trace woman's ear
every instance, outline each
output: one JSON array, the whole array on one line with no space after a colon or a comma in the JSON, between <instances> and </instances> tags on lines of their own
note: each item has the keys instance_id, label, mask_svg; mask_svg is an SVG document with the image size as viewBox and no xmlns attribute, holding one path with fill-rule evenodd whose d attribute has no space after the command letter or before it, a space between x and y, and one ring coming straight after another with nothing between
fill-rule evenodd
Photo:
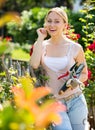
<instances>
[{"instance_id":1,"label":"woman's ear","mask_svg":"<svg viewBox=\"0 0 95 130\"><path fill-rule=\"evenodd\" d=\"M66 34L68 25L67 23L64 23L64 26L63 33Z\"/></svg>"},{"instance_id":2,"label":"woman's ear","mask_svg":"<svg viewBox=\"0 0 95 130\"><path fill-rule=\"evenodd\" d=\"M65 27L67 30L68 25L69 24L65 23Z\"/></svg>"}]
</instances>

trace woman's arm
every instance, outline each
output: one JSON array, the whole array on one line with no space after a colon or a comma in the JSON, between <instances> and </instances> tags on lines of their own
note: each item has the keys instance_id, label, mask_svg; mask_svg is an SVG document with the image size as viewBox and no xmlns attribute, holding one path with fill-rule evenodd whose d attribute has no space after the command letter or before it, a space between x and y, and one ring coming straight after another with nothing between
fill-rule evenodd
<instances>
[{"instance_id":1,"label":"woman's arm","mask_svg":"<svg viewBox=\"0 0 95 130\"><path fill-rule=\"evenodd\" d=\"M42 53L42 48L43 50L42 44L44 40L47 35L47 33L45 29L43 28L39 28L37 31L38 37L37 41L34 43L33 52L30 59L30 65L35 69L37 69L39 67L41 59Z\"/></svg>"},{"instance_id":2,"label":"woman's arm","mask_svg":"<svg viewBox=\"0 0 95 130\"><path fill-rule=\"evenodd\" d=\"M38 68L38 67L40 64L41 57L42 51L42 45L43 39L39 38L38 38L36 42L34 43L33 52L30 58L30 64L34 69Z\"/></svg>"},{"instance_id":3,"label":"woman's arm","mask_svg":"<svg viewBox=\"0 0 95 130\"><path fill-rule=\"evenodd\" d=\"M84 52L81 46L77 56L75 60L76 60L77 63L78 61L78 65L82 63L86 64L85 65L85 66L79 78L79 79L81 82L85 82L87 80L88 76L87 65Z\"/></svg>"}]
</instances>

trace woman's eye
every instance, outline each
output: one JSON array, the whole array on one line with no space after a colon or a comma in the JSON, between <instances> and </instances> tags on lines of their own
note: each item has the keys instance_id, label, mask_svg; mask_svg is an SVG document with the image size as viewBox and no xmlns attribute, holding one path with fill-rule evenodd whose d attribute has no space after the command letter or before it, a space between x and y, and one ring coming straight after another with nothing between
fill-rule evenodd
<instances>
[{"instance_id":1,"label":"woman's eye","mask_svg":"<svg viewBox=\"0 0 95 130\"><path fill-rule=\"evenodd\" d=\"M46 22L51 23L56 23L54 24L61 22L59 21L53 21L49 20Z\"/></svg>"},{"instance_id":2,"label":"woman's eye","mask_svg":"<svg viewBox=\"0 0 95 130\"><path fill-rule=\"evenodd\" d=\"M59 23L59 21L55 21L55 23Z\"/></svg>"},{"instance_id":3,"label":"woman's eye","mask_svg":"<svg viewBox=\"0 0 95 130\"><path fill-rule=\"evenodd\" d=\"M49 20L46 22L50 23L53 21Z\"/></svg>"}]
</instances>

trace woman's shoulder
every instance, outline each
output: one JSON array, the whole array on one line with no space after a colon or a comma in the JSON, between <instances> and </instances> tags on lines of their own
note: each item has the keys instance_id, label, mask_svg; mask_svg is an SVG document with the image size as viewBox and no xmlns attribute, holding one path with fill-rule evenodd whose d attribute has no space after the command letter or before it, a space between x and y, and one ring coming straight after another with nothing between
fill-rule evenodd
<instances>
[{"instance_id":1,"label":"woman's shoulder","mask_svg":"<svg viewBox=\"0 0 95 130\"><path fill-rule=\"evenodd\" d=\"M77 49L81 49L82 47L82 45L77 42L70 40L69 41L70 45L74 48Z\"/></svg>"},{"instance_id":2,"label":"woman's shoulder","mask_svg":"<svg viewBox=\"0 0 95 130\"><path fill-rule=\"evenodd\" d=\"M73 56L76 57L77 57L77 55L81 52L83 52L83 48L82 45L74 41L70 40L69 39L69 43L71 47L71 51Z\"/></svg>"}]
</instances>

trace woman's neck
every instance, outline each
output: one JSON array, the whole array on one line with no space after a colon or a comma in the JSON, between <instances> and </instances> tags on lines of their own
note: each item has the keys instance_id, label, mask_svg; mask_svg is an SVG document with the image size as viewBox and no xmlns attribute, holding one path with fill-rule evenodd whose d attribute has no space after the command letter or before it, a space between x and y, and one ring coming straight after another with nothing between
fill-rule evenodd
<instances>
[{"instance_id":1,"label":"woman's neck","mask_svg":"<svg viewBox=\"0 0 95 130\"><path fill-rule=\"evenodd\" d=\"M56 44L67 43L63 41L66 41L66 36L62 35L60 36L52 37L51 36L50 41L52 44L55 44L58 45Z\"/></svg>"}]
</instances>

